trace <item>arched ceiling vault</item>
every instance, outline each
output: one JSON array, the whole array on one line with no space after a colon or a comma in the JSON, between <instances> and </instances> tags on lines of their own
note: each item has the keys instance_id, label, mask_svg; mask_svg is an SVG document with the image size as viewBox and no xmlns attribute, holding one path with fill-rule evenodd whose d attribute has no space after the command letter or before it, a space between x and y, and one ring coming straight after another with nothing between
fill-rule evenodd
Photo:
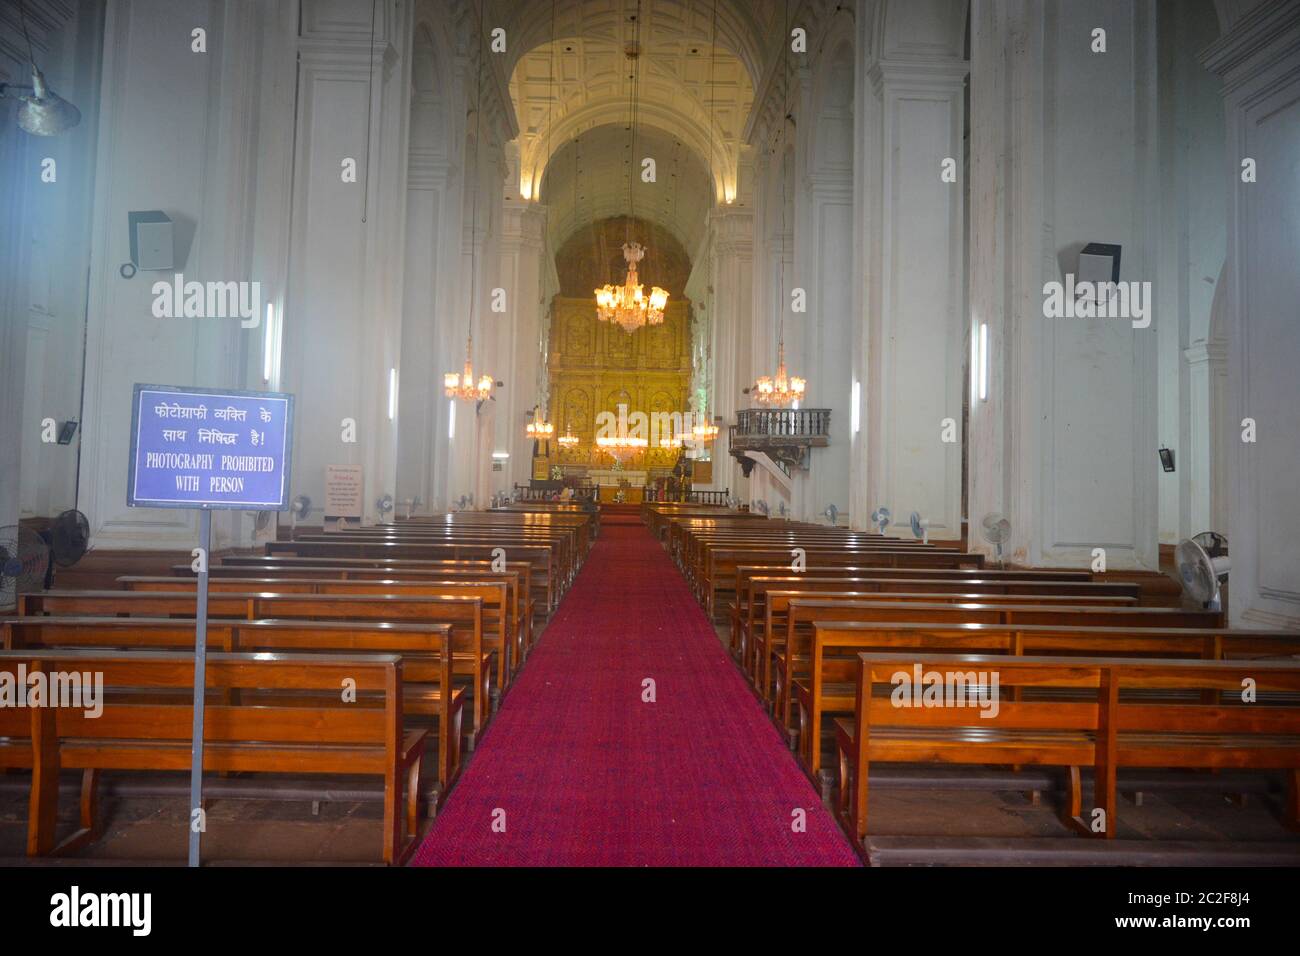
<instances>
[{"instance_id":1,"label":"arched ceiling vault","mask_svg":"<svg viewBox=\"0 0 1300 956\"><path fill-rule=\"evenodd\" d=\"M678 40L707 42L713 32L715 10L717 45L743 64L752 87L761 78L770 49L771 27L778 21L783 0L641 0L642 41L652 36L665 41ZM555 38L579 36L605 40L621 47L628 34L630 19L637 11L637 0L493 0L495 21L505 26L509 40L507 69L512 72L521 57Z\"/></svg>"},{"instance_id":2,"label":"arched ceiling vault","mask_svg":"<svg viewBox=\"0 0 1300 956\"><path fill-rule=\"evenodd\" d=\"M655 125L707 158L716 202L734 199L742 133L753 102L754 77L762 62L760 14L768 11L772 0L751 3L717 0L716 44L712 45L714 0L641 0L638 126ZM630 63L624 51L637 27L635 0L557 0L554 43L548 2L519 3L529 14L518 21L510 47L515 57L509 88L519 122L520 195L535 197L548 160L572 137L599 126L627 123Z\"/></svg>"},{"instance_id":3,"label":"arched ceiling vault","mask_svg":"<svg viewBox=\"0 0 1300 956\"><path fill-rule=\"evenodd\" d=\"M576 233L598 221L630 214L627 154L630 146L626 126L622 123L598 127L562 142L554 154L542 183L541 200L547 207L548 240L552 249L558 249ZM637 154L653 154L657 159L657 177L654 183L642 182L639 175L634 178L635 216L664 226L692 256L703 236L709 204L710 179L701 157L684 142L661 128L640 124L637 136Z\"/></svg>"}]
</instances>

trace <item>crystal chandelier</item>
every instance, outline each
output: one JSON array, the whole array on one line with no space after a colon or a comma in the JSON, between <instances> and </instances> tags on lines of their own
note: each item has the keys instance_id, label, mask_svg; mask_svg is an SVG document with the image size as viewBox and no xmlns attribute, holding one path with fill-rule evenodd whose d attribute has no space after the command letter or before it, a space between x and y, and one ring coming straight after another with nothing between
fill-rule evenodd
<instances>
[{"instance_id":1,"label":"crystal chandelier","mask_svg":"<svg viewBox=\"0 0 1300 956\"><path fill-rule=\"evenodd\" d=\"M761 405L767 406L784 407L801 400L805 396L806 386L806 379L788 375L785 363L783 341L778 345L778 368L775 376L763 376L758 379L752 393L753 400ZM714 425L715 438L717 430Z\"/></svg>"},{"instance_id":2,"label":"crystal chandelier","mask_svg":"<svg viewBox=\"0 0 1300 956\"><path fill-rule=\"evenodd\" d=\"M548 440L554 433L554 424L544 420L540 406L535 406L533 420L527 424L526 429L528 437L537 440Z\"/></svg>"},{"instance_id":3,"label":"crystal chandelier","mask_svg":"<svg viewBox=\"0 0 1300 956\"><path fill-rule=\"evenodd\" d=\"M483 401L490 397L494 381L490 375L484 374L476 380L471 360L472 346L472 334L467 340L466 360L462 372L447 372L444 376L444 393L449 398L467 401Z\"/></svg>"},{"instance_id":4,"label":"crystal chandelier","mask_svg":"<svg viewBox=\"0 0 1300 956\"><path fill-rule=\"evenodd\" d=\"M571 447L577 445L580 440L577 436L572 434L571 425L566 425L566 432L557 439L558 443L563 447Z\"/></svg>"},{"instance_id":5,"label":"crystal chandelier","mask_svg":"<svg viewBox=\"0 0 1300 956\"><path fill-rule=\"evenodd\" d=\"M647 297L642 286L639 282L637 265L644 256L644 248L638 243L632 242L623 244L623 254L628 266L625 282L622 286L606 285L595 291L598 319L616 324L629 334L642 326L662 324L664 320L664 311L669 293L656 285Z\"/></svg>"},{"instance_id":6,"label":"crystal chandelier","mask_svg":"<svg viewBox=\"0 0 1300 956\"><path fill-rule=\"evenodd\" d=\"M616 435L614 436L597 436L596 445L602 450L608 453L616 459L621 461L623 455L630 453L634 454L639 451L644 450L649 446L647 438L641 438L624 435Z\"/></svg>"},{"instance_id":7,"label":"crystal chandelier","mask_svg":"<svg viewBox=\"0 0 1300 956\"><path fill-rule=\"evenodd\" d=\"M704 418L692 428L692 436L696 442L707 443L714 441L718 437L719 429L718 425Z\"/></svg>"}]
</instances>

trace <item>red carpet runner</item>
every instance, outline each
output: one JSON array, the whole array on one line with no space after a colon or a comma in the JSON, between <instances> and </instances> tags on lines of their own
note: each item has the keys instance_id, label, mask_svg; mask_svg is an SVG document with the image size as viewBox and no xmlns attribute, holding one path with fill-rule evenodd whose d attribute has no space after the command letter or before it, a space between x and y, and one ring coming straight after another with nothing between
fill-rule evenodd
<instances>
[{"instance_id":1,"label":"red carpet runner","mask_svg":"<svg viewBox=\"0 0 1300 956\"><path fill-rule=\"evenodd\" d=\"M414 859L413 865L534 865L589 866L694 865L855 865L858 860L725 651L675 566L644 526L605 525L573 588L565 597ZM654 680L655 702L642 702L644 680Z\"/></svg>"}]
</instances>

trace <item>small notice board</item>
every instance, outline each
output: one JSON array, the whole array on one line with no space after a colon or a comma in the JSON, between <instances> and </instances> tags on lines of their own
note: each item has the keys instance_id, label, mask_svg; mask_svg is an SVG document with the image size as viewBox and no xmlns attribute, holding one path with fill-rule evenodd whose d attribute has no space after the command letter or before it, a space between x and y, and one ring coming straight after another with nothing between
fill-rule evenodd
<instances>
[{"instance_id":1,"label":"small notice board","mask_svg":"<svg viewBox=\"0 0 1300 956\"><path fill-rule=\"evenodd\" d=\"M131 506L174 508L285 510L288 503L293 407L293 395L136 384L134 391L130 465L127 502Z\"/></svg>"}]
</instances>

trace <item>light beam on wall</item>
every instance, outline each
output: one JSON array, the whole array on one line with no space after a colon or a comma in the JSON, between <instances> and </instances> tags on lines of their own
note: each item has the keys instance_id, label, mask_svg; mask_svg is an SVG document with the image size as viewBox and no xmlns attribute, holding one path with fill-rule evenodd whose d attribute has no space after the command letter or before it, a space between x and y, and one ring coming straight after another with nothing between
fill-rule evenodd
<instances>
[{"instance_id":1,"label":"light beam on wall","mask_svg":"<svg viewBox=\"0 0 1300 956\"><path fill-rule=\"evenodd\" d=\"M275 310L273 302L268 302L265 309L264 332L263 383L270 383L274 373L274 358L276 338L275 327Z\"/></svg>"},{"instance_id":2,"label":"light beam on wall","mask_svg":"<svg viewBox=\"0 0 1300 956\"><path fill-rule=\"evenodd\" d=\"M395 417L397 402L397 372L396 368L390 368L388 391L388 420L393 421Z\"/></svg>"},{"instance_id":3,"label":"light beam on wall","mask_svg":"<svg viewBox=\"0 0 1300 956\"><path fill-rule=\"evenodd\" d=\"M981 323L979 327L978 360L978 396L981 401L987 401L988 393L989 363L988 336L988 323Z\"/></svg>"},{"instance_id":4,"label":"light beam on wall","mask_svg":"<svg viewBox=\"0 0 1300 956\"><path fill-rule=\"evenodd\" d=\"M857 381L853 381L851 391L851 433L858 434L860 427L860 383Z\"/></svg>"},{"instance_id":5,"label":"light beam on wall","mask_svg":"<svg viewBox=\"0 0 1300 956\"><path fill-rule=\"evenodd\" d=\"M455 439L456 403L454 399L449 402L448 435L449 440Z\"/></svg>"}]
</instances>

